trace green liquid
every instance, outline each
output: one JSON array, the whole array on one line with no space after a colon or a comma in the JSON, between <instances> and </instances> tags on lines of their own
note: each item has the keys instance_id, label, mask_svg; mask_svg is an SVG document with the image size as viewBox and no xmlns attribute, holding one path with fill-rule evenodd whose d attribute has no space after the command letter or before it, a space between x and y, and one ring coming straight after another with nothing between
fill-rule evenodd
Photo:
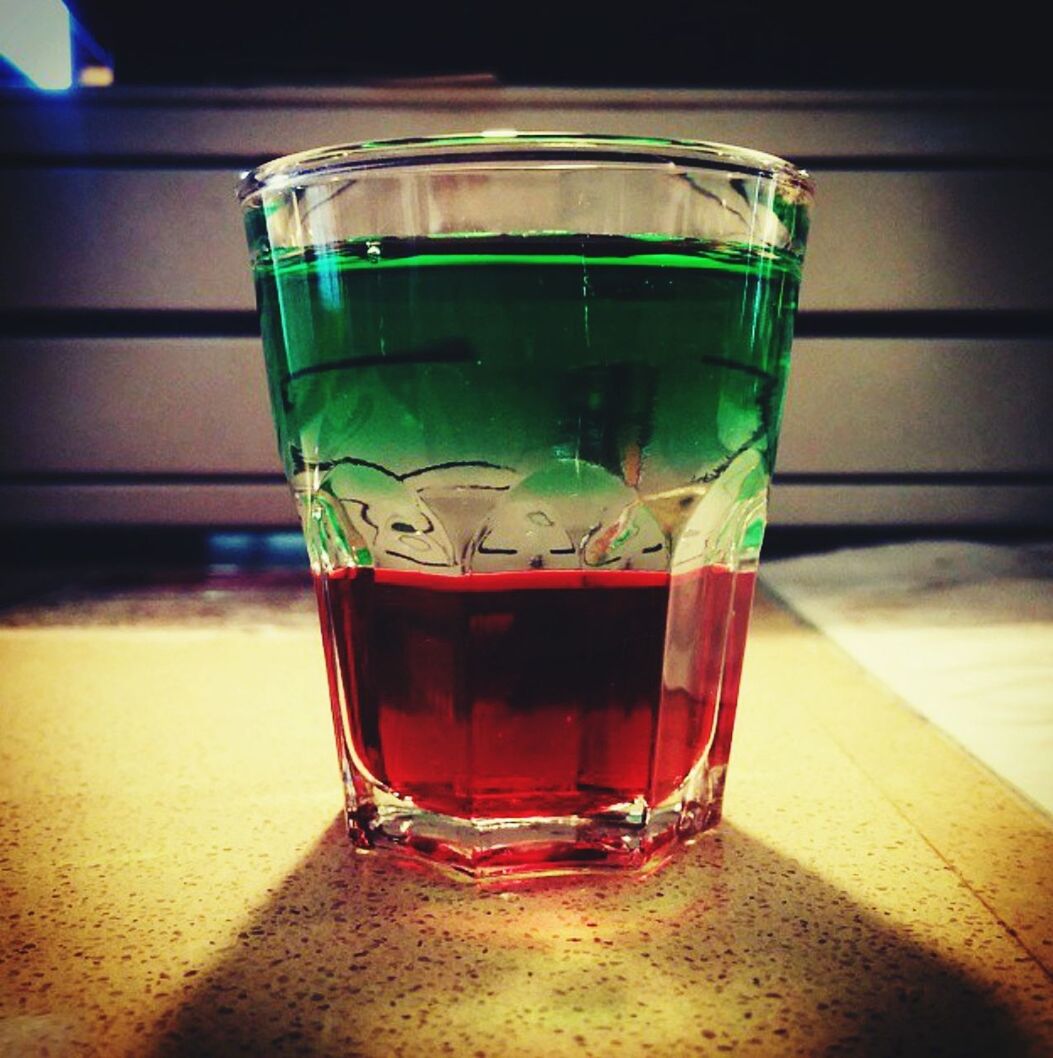
<instances>
[{"instance_id":1,"label":"green liquid","mask_svg":"<svg viewBox=\"0 0 1053 1058\"><path fill-rule=\"evenodd\" d=\"M649 236L492 235L355 241L256 260L255 275L273 407L282 458L295 485L354 501L367 526L379 526L378 500L412 484L419 494L430 474L442 474L444 489L484 489L489 471L506 491L528 482L531 496L630 493L651 506L662 533L671 538L679 527L662 498L715 481L746 452L757 453L747 476L753 491L765 486L773 465L799 279L799 261L794 257Z\"/></svg>"}]
</instances>

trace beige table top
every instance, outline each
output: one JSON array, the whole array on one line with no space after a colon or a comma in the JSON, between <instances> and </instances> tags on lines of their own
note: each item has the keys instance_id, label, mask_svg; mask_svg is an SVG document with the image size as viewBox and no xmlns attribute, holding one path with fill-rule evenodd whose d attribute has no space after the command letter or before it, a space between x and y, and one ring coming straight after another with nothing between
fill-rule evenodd
<instances>
[{"instance_id":1,"label":"beige table top","mask_svg":"<svg viewBox=\"0 0 1053 1058\"><path fill-rule=\"evenodd\" d=\"M549 882L481 890L350 851L343 837L321 654L307 598L273 610L227 610L223 597L210 597L211 617L157 616L136 628L90 616L0 630L0 1054L442 1056L720 1055L1053 1054L1053 907L1047 883L1053 864L1052 825L818 634L764 600L756 610L722 828L650 877Z\"/></svg>"}]
</instances>

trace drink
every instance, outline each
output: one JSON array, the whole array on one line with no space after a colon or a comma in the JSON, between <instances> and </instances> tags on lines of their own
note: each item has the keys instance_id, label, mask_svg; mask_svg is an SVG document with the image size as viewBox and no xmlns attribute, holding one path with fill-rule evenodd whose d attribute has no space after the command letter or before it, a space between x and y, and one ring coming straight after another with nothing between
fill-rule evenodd
<instances>
[{"instance_id":1,"label":"drink","mask_svg":"<svg viewBox=\"0 0 1053 1058\"><path fill-rule=\"evenodd\" d=\"M645 864L661 849L718 821L749 611L783 399L809 192L806 180L778 159L699 144L490 135L320 151L262 168L243 187L273 411L284 466L298 504L316 582L350 831L357 845L411 850L475 874Z\"/></svg>"},{"instance_id":2,"label":"drink","mask_svg":"<svg viewBox=\"0 0 1053 1058\"><path fill-rule=\"evenodd\" d=\"M337 732L344 751L378 782L425 810L478 819L588 815L618 804L660 804L676 790L708 749L723 762L727 760L754 575L713 567L676 578L673 601L693 618L708 617L699 636L671 643L668 670L687 673L684 687L663 683L671 578L664 572L523 572L445 577L417 573L346 569L318 575L316 581L334 700L348 707Z\"/></svg>"},{"instance_id":3,"label":"drink","mask_svg":"<svg viewBox=\"0 0 1053 1058\"><path fill-rule=\"evenodd\" d=\"M552 470L558 460L587 466L581 487L602 487L593 467L608 473L608 487L624 486L656 494L711 479L751 448L769 464L774 455L800 266L791 255L727 248L692 240L589 236L485 236L448 238L358 240L260 259L256 268L257 292L281 453L293 481L320 477L343 461L353 486L395 501L398 483L422 486L421 476L461 465L465 485L469 473L504 484L500 471Z\"/></svg>"}]
</instances>

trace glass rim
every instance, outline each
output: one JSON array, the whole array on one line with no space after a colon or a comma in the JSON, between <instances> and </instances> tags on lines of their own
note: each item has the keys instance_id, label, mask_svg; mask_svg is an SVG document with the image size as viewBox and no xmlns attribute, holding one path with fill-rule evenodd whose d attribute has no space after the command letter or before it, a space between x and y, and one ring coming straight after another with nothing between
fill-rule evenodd
<instances>
[{"instance_id":1,"label":"glass rim","mask_svg":"<svg viewBox=\"0 0 1053 1058\"><path fill-rule=\"evenodd\" d=\"M236 191L240 204L247 205L253 196L264 191L281 191L327 181L345 173L447 166L494 165L532 162L555 165L561 162L614 168L640 165L729 172L771 180L793 194L797 201L812 202L815 186L808 172L777 156L756 150L711 141L559 132L524 132L501 129L480 132L358 142L325 146L278 157L243 174Z\"/></svg>"}]
</instances>

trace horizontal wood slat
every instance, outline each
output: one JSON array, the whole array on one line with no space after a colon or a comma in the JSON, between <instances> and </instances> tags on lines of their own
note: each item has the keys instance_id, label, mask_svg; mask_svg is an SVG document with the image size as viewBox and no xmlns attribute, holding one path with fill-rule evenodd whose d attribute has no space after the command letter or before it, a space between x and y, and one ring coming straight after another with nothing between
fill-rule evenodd
<instances>
[{"instance_id":1,"label":"horizontal wood slat","mask_svg":"<svg viewBox=\"0 0 1053 1058\"><path fill-rule=\"evenodd\" d=\"M121 156L224 156L269 157L330 143L472 131L488 128L552 129L600 133L695 138L752 146L785 156L810 160L907 156L915 159L957 157L1001 159L1007 155L1049 158L1049 139L1033 135L1049 119L1049 101L1008 97L871 92L867 93L486 88L428 90L368 88L362 89L149 92L118 89L72 99L0 96L0 153Z\"/></svg>"},{"instance_id":2,"label":"horizontal wood slat","mask_svg":"<svg viewBox=\"0 0 1053 1058\"><path fill-rule=\"evenodd\" d=\"M772 525L859 526L876 525L981 526L1050 527L1053 509L1053 485L835 485L781 484L773 489L770 521Z\"/></svg>"},{"instance_id":3,"label":"horizontal wood slat","mask_svg":"<svg viewBox=\"0 0 1053 1058\"><path fill-rule=\"evenodd\" d=\"M281 472L270 414L263 361L259 339L70 339L66 340L15 340L0 344L0 372L12 411L0 420L0 473L50 472L97 473L160 473Z\"/></svg>"},{"instance_id":4,"label":"horizontal wood slat","mask_svg":"<svg viewBox=\"0 0 1053 1058\"><path fill-rule=\"evenodd\" d=\"M257 339L21 339L0 344L0 369L8 410L0 420L0 474L71 473L261 474L279 471L258 340ZM796 342L778 466L783 474L1053 473L1048 414L1053 404L1053 341L960 339L919 341L811 339Z\"/></svg>"},{"instance_id":5,"label":"horizontal wood slat","mask_svg":"<svg viewBox=\"0 0 1053 1058\"><path fill-rule=\"evenodd\" d=\"M1053 470L1049 409L1053 406L1053 340L948 339L944 340L854 340L830 338L795 342L778 462L780 472L940 472L999 471L1047 473Z\"/></svg>"},{"instance_id":6,"label":"horizontal wood slat","mask_svg":"<svg viewBox=\"0 0 1053 1058\"><path fill-rule=\"evenodd\" d=\"M163 525L247 527L295 527L297 523L291 498L284 484L145 484L128 485L0 485L0 526L63 525ZM774 488L771 516L772 525L857 526L980 526L1049 527L1053 500L1053 485L960 486L956 485L822 485L782 484Z\"/></svg>"},{"instance_id":7,"label":"horizontal wood slat","mask_svg":"<svg viewBox=\"0 0 1053 1058\"><path fill-rule=\"evenodd\" d=\"M0 171L0 198L5 204L7 279L0 289L0 309L148 309L209 310L252 309L253 297L238 208L234 200L235 173L218 170L109 170L17 168ZM1045 208L1044 173L1010 170L983 172L832 172L821 175L801 303L804 310L1045 310L1053 307L1046 248L1053 243L1053 212Z\"/></svg>"}]
</instances>

